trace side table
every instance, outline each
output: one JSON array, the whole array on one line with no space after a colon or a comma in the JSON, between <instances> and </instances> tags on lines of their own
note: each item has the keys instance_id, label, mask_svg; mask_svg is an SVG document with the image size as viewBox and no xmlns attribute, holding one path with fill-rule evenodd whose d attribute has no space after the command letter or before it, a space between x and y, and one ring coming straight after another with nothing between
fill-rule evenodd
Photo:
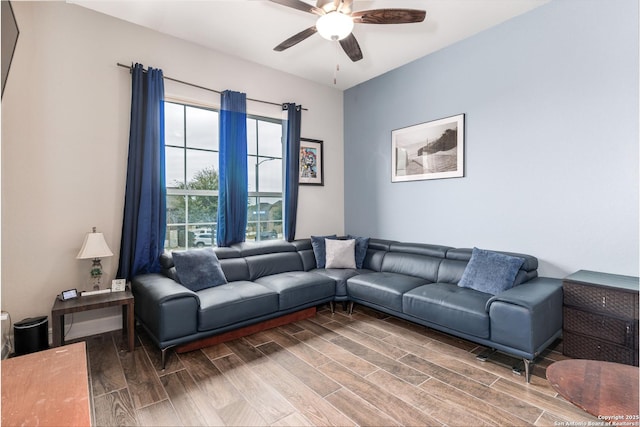
<instances>
[{"instance_id":1,"label":"side table","mask_svg":"<svg viewBox=\"0 0 640 427\"><path fill-rule=\"evenodd\" d=\"M564 300L563 305L563 352L566 357L606 361L638 366L639 287L639 277L625 276L582 270L566 277L563 281Z\"/></svg>"},{"instance_id":2,"label":"side table","mask_svg":"<svg viewBox=\"0 0 640 427\"><path fill-rule=\"evenodd\" d=\"M127 333L129 351L133 351L135 334L134 327L134 298L131 290L127 290L119 292L113 292L106 294L83 296L70 300L62 301L57 298L53 305L51 314L52 320L53 342L53 346L56 347L64 345L64 315L79 312L83 312L103 308L117 306L122 306L123 334Z\"/></svg>"},{"instance_id":3,"label":"side table","mask_svg":"<svg viewBox=\"0 0 640 427\"><path fill-rule=\"evenodd\" d=\"M622 425L637 426L640 419L639 410L639 368L631 366L612 362L576 359L569 359L552 363L546 370L546 375L552 387L563 397L570 402L603 421L603 425L610 423Z\"/></svg>"}]
</instances>

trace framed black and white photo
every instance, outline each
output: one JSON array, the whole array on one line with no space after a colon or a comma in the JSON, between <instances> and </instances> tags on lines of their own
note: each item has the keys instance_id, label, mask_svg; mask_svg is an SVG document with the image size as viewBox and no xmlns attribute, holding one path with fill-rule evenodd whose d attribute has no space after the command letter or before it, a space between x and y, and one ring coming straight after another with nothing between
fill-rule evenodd
<instances>
[{"instance_id":1,"label":"framed black and white photo","mask_svg":"<svg viewBox=\"0 0 640 427\"><path fill-rule=\"evenodd\" d=\"M324 185L323 176L323 141L313 139L301 138L299 161L299 185Z\"/></svg>"},{"instance_id":2,"label":"framed black and white photo","mask_svg":"<svg viewBox=\"0 0 640 427\"><path fill-rule=\"evenodd\" d=\"M460 177L464 177L464 114L453 116L399 129L392 131L392 182L399 182Z\"/></svg>"}]
</instances>

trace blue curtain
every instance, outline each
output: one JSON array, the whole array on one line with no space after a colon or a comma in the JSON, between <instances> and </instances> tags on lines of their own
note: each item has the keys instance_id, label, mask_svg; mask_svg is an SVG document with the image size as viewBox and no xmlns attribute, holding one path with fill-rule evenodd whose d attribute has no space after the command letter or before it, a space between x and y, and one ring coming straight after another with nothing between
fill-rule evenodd
<instances>
[{"instance_id":1,"label":"blue curtain","mask_svg":"<svg viewBox=\"0 0 640 427\"><path fill-rule=\"evenodd\" d=\"M301 106L297 106L293 103L287 103L282 106L285 116L283 120L284 144L284 170L284 179L285 183L284 188L284 236L286 240L290 242L295 240L298 198L299 172L300 135L301 123Z\"/></svg>"},{"instance_id":2,"label":"blue curtain","mask_svg":"<svg viewBox=\"0 0 640 427\"><path fill-rule=\"evenodd\" d=\"M247 149L246 106L246 94L232 91L224 91L221 95L221 106L219 130L219 190L218 219L216 240L217 245L221 247L244 241L246 236L248 197Z\"/></svg>"},{"instance_id":3,"label":"blue curtain","mask_svg":"<svg viewBox=\"0 0 640 427\"><path fill-rule=\"evenodd\" d=\"M160 271L159 256L163 252L166 229L166 199L164 133L164 90L162 70L149 68L146 72L140 63L132 67L132 88L130 132L124 213L119 264L117 277L129 280L137 274Z\"/></svg>"}]
</instances>

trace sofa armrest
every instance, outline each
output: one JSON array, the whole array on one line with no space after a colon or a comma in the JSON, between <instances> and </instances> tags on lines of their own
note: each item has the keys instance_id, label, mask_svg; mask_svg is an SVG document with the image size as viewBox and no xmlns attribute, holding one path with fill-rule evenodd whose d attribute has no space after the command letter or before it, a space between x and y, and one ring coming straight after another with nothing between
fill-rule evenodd
<instances>
[{"instance_id":1,"label":"sofa armrest","mask_svg":"<svg viewBox=\"0 0 640 427\"><path fill-rule=\"evenodd\" d=\"M135 299L135 313L138 320L142 322L162 349L163 342L180 337L186 336L197 332L198 309L201 303L197 294L171 279L163 275L155 274L145 274L134 277L132 281L132 289Z\"/></svg>"},{"instance_id":2,"label":"sofa armrest","mask_svg":"<svg viewBox=\"0 0 640 427\"><path fill-rule=\"evenodd\" d=\"M524 353L531 359L535 357L559 335L562 329L562 313L563 293L561 280L543 277L539 277L492 297L487 303L486 308L490 316L491 334L491 341L519 350Z\"/></svg>"}]
</instances>

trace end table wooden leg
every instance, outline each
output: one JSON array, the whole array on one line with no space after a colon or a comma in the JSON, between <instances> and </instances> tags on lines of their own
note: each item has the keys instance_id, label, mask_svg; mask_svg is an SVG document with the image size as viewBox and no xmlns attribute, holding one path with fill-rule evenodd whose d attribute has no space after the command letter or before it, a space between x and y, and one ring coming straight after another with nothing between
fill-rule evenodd
<instances>
[{"instance_id":1,"label":"end table wooden leg","mask_svg":"<svg viewBox=\"0 0 640 427\"><path fill-rule=\"evenodd\" d=\"M135 334L134 311L134 304L132 303L127 305L127 330L129 349L130 353L134 351L135 343Z\"/></svg>"},{"instance_id":2,"label":"end table wooden leg","mask_svg":"<svg viewBox=\"0 0 640 427\"><path fill-rule=\"evenodd\" d=\"M63 337L64 319L64 315L60 316L61 315L53 315L53 313L51 317L52 319L52 323L53 347L58 347L63 345Z\"/></svg>"}]
</instances>

